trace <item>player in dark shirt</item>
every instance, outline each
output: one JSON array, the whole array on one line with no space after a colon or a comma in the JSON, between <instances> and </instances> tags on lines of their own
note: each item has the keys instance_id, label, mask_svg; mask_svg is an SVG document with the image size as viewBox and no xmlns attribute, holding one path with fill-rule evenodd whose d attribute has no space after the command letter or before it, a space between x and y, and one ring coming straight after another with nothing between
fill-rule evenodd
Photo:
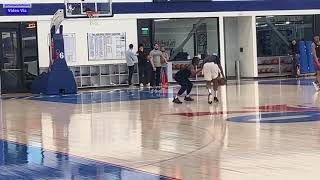
<instances>
[{"instance_id":1,"label":"player in dark shirt","mask_svg":"<svg viewBox=\"0 0 320 180\"><path fill-rule=\"evenodd\" d=\"M291 54L292 60L292 76L294 77L298 77L298 73L299 57L299 48L296 40L294 38L291 42L291 45L289 51L290 56Z\"/></svg>"},{"instance_id":2,"label":"player in dark shirt","mask_svg":"<svg viewBox=\"0 0 320 180\"><path fill-rule=\"evenodd\" d=\"M149 54L145 53L143 44L140 44L139 47L139 49L137 53L138 60L139 76L139 82L141 87L146 86L150 86L150 83L152 71L152 62L149 60L148 55Z\"/></svg>"},{"instance_id":3,"label":"player in dark shirt","mask_svg":"<svg viewBox=\"0 0 320 180\"><path fill-rule=\"evenodd\" d=\"M196 66L197 66L199 62L199 58L198 57L194 57L192 60L192 63L186 67L182 69L177 72L174 78L181 87L174 99L173 102L177 104L182 104L182 103L179 98L179 96L180 98L185 91L187 94L184 99L186 101L194 101L194 99L190 97L190 94L192 90L193 84L189 79L190 77L195 75L201 71L201 69L197 71L196 70Z\"/></svg>"}]
</instances>

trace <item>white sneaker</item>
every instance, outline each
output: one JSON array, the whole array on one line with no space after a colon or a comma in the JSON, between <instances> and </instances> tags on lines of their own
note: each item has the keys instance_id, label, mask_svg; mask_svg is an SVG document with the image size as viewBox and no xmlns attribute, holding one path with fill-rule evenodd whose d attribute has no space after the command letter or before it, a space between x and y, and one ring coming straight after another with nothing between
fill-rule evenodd
<instances>
[{"instance_id":1,"label":"white sneaker","mask_svg":"<svg viewBox=\"0 0 320 180\"><path fill-rule=\"evenodd\" d=\"M144 87L143 83L140 83L140 87Z\"/></svg>"},{"instance_id":2,"label":"white sneaker","mask_svg":"<svg viewBox=\"0 0 320 180\"><path fill-rule=\"evenodd\" d=\"M211 104L213 103L213 97L211 93L208 95L208 103Z\"/></svg>"},{"instance_id":3,"label":"white sneaker","mask_svg":"<svg viewBox=\"0 0 320 180\"><path fill-rule=\"evenodd\" d=\"M149 82L147 85L148 89L149 88L151 87Z\"/></svg>"},{"instance_id":4,"label":"white sneaker","mask_svg":"<svg viewBox=\"0 0 320 180\"><path fill-rule=\"evenodd\" d=\"M314 82L312 83L313 85L317 92L318 90L319 92L319 87L318 83Z\"/></svg>"}]
</instances>

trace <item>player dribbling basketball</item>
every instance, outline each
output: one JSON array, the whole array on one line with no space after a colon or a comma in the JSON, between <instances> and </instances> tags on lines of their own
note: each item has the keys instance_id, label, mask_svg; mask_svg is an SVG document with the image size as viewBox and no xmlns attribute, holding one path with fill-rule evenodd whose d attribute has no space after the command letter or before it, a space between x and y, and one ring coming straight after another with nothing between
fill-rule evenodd
<instances>
[{"instance_id":1,"label":"player dribbling basketball","mask_svg":"<svg viewBox=\"0 0 320 180\"><path fill-rule=\"evenodd\" d=\"M206 57L203 62L203 70L204 78L206 82L207 89L209 94L208 95L208 103L211 104L214 102L218 104L219 100L217 96L217 93L219 85L223 85L225 83L225 79L224 75L223 70L220 64L220 60L218 56L214 55L210 55ZM212 88L214 92L214 95L212 95Z\"/></svg>"}]
</instances>

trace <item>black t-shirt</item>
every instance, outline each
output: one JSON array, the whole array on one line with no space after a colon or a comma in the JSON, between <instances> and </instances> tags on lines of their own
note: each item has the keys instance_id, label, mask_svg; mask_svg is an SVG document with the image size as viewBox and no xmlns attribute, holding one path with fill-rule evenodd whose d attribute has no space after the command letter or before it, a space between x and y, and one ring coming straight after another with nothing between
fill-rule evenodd
<instances>
[{"instance_id":1,"label":"black t-shirt","mask_svg":"<svg viewBox=\"0 0 320 180\"><path fill-rule=\"evenodd\" d=\"M193 65L189 64L191 65L189 65L186 67L178 71L175 76L176 79L185 79L190 78L192 74L191 70L192 70L193 67L194 69Z\"/></svg>"},{"instance_id":2,"label":"black t-shirt","mask_svg":"<svg viewBox=\"0 0 320 180\"><path fill-rule=\"evenodd\" d=\"M218 65L220 65L221 64L220 59L217 55L209 55L203 60L203 64L213 62Z\"/></svg>"},{"instance_id":3,"label":"black t-shirt","mask_svg":"<svg viewBox=\"0 0 320 180\"><path fill-rule=\"evenodd\" d=\"M138 51L137 54L138 54L137 58L138 56L138 64L141 65L147 65L145 64L149 63L148 56L145 52Z\"/></svg>"},{"instance_id":4,"label":"black t-shirt","mask_svg":"<svg viewBox=\"0 0 320 180\"><path fill-rule=\"evenodd\" d=\"M298 44L293 45L292 43L291 46L290 50L292 55L297 54L299 54L299 49Z\"/></svg>"}]
</instances>

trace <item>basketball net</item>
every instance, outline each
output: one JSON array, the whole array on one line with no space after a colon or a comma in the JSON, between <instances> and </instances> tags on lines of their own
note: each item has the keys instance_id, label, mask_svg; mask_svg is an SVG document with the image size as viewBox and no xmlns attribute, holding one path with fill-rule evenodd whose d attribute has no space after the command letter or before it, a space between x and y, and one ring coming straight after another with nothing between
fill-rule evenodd
<instances>
[{"instance_id":1,"label":"basketball net","mask_svg":"<svg viewBox=\"0 0 320 180\"><path fill-rule=\"evenodd\" d=\"M99 15L94 11L86 11L86 14L89 19L90 23L90 25L98 25L98 21Z\"/></svg>"}]
</instances>

